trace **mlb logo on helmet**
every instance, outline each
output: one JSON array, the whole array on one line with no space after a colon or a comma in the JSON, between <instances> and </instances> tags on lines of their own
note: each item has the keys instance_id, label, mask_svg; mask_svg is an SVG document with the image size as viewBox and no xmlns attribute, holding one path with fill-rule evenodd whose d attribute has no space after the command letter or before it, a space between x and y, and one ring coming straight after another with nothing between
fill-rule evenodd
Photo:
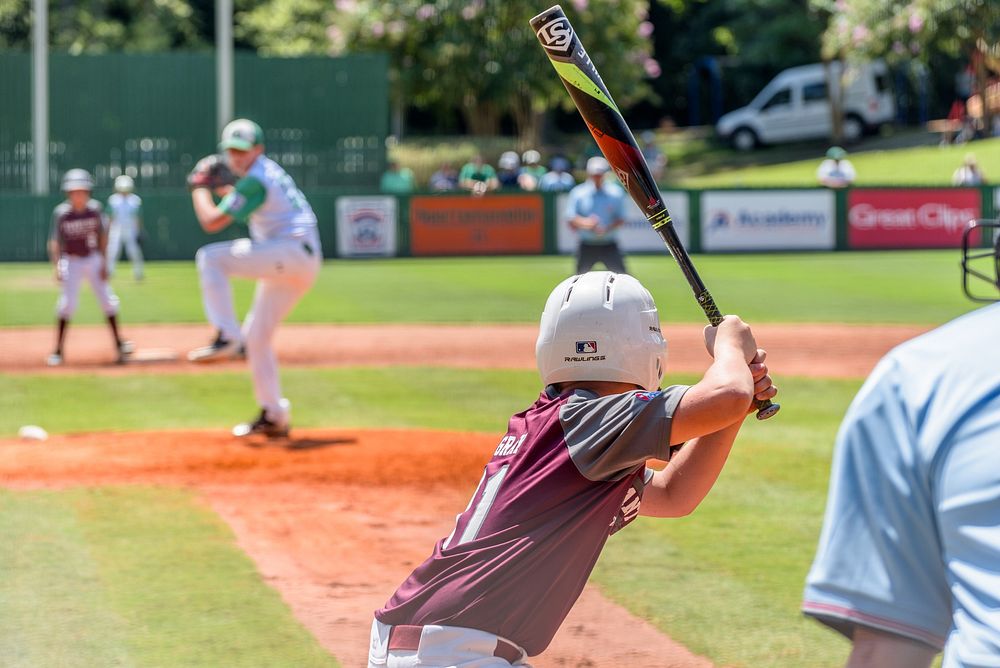
<instances>
[{"instance_id":1,"label":"mlb logo on helmet","mask_svg":"<svg viewBox=\"0 0 1000 668\"><path fill-rule=\"evenodd\" d=\"M597 353L597 341L576 341L576 354L593 354Z\"/></svg>"}]
</instances>

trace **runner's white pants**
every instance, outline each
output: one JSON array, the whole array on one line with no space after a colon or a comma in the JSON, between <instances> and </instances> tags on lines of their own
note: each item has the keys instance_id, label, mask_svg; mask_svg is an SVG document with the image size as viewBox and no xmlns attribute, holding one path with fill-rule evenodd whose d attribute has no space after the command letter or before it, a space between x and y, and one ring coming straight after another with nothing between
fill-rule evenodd
<instances>
[{"instance_id":1,"label":"runner's white pants","mask_svg":"<svg viewBox=\"0 0 1000 668\"><path fill-rule=\"evenodd\" d=\"M389 634L392 627L375 619L372 623L368 668L508 668L512 665L527 668L531 668L525 659L512 664L502 658L494 656L498 636L487 632L462 627L427 625L422 629L418 650L388 650Z\"/></svg>"},{"instance_id":2,"label":"runner's white pants","mask_svg":"<svg viewBox=\"0 0 1000 668\"><path fill-rule=\"evenodd\" d=\"M135 228L131 226L126 229L120 223L112 223L110 227L106 252L107 252L108 271L109 276L114 274L115 266L124 243L125 253L132 265L133 276L137 279L143 277L143 265L144 259Z\"/></svg>"},{"instance_id":3,"label":"runner's white pants","mask_svg":"<svg viewBox=\"0 0 1000 668\"><path fill-rule=\"evenodd\" d=\"M313 285L321 265L322 256L318 236L310 239L280 239L257 242L246 238L210 244L198 250L196 260L201 284L203 303L207 319L228 340L243 340L252 376L255 398L272 420L287 420L287 401L283 401L273 338L278 325ZM257 279L253 302L241 328L236 315L230 277Z\"/></svg>"},{"instance_id":4,"label":"runner's white pants","mask_svg":"<svg viewBox=\"0 0 1000 668\"><path fill-rule=\"evenodd\" d=\"M62 277L61 290L56 307L58 318L69 321L77 309L80 286L85 279L89 283L100 304L103 313L107 316L118 315L119 300L108 282L99 276L103 258L97 251L85 257L63 255L59 260L58 269Z\"/></svg>"}]
</instances>

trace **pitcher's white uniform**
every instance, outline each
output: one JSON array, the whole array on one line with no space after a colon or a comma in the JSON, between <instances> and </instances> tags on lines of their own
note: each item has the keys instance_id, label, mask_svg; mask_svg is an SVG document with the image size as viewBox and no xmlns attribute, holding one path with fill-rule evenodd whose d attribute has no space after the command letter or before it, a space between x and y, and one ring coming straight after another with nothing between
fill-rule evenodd
<instances>
[{"instance_id":1,"label":"pitcher's white uniform","mask_svg":"<svg viewBox=\"0 0 1000 668\"><path fill-rule=\"evenodd\" d=\"M123 245L127 256L132 265L133 275L136 280L141 280L143 276L143 255L138 240L142 202L140 197L134 193L116 192L108 198L108 214L110 222L107 250L107 263L109 276L114 274L115 266Z\"/></svg>"},{"instance_id":2,"label":"pitcher's white uniform","mask_svg":"<svg viewBox=\"0 0 1000 668\"><path fill-rule=\"evenodd\" d=\"M289 404L282 396L277 363L272 341L276 328L314 283L322 262L322 253L315 214L291 178L276 162L261 154L231 192L217 205L220 211L249 224L250 238L213 243L203 247L196 254L206 316L227 341L243 341L251 370L255 396L259 404L273 420L288 423ZM258 279L254 299L241 329L235 313L230 276Z\"/></svg>"}]
</instances>

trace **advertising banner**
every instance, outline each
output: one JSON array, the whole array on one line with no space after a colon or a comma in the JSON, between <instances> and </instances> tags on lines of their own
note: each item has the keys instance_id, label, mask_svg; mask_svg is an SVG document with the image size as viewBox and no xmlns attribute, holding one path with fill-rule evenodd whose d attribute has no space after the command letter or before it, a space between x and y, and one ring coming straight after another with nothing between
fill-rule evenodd
<instances>
[{"instance_id":1,"label":"advertising banner","mask_svg":"<svg viewBox=\"0 0 1000 668\"><path fill-rule=\"evenodd\" d=\"M852 190L848 195L848 243L850 248L939 248L960 246L962 234L969 220L979 218L981 211L981 194L977 188L941 188L937 189L874 189Z\"/></svg>"},{"instance_id":2,"label":"advertising banner","mask_svg":"<svg viewBox=\"0 0 1000 668\"><path fill-rule=\"evenodd\" d=\"M540 254L543 250L544 207L542 198L536 195L489 195L481 197L463 195L459 196L419 196L410 198L410 246L412 255L461 255L513 253Z\"/></svg>"},{"instance_id":3,"label":"advertising banner","mask_svg":"<svg viewBox=\"0 0 1000 668\"><path fill-rule=\"evenodd\" d=\"M342 257L369 256L395 256L397 252L397 202L394 196L378 196L360 197L350 196L338 198L336 204L337 243L338 255Z\"/></svg>"},{"instance_id":4,"label":"advertising banner","mask_svg":"<svg viewBox=\"0 0 1000 668\"><path fill-rule=\"evenodd\" d=\"M618 231L619 248L625 253L636 252L667 252L666 246L658 234L650 226L644 215L631 199L627 197L625 223ZM677 234L685 248L689 247L689 208L687 192L662 192L664 202L670 214ZM562 194L557 197L557 248L560 253L571 254L576 253L578 241L576 233L568 226L569 217L566 211L566 202L568 195Z\"/></svg>"},{"instance_id":5,"label":"advertising banner","mask_svg":"<svg viewBox=\"0 0 1000 668\"><path fill-rule=\"evenodd\" d=\"M701 213L702 249L706 251L797 250L832 250L836 244L835 199L832 190L809 190L735 191L704 192L701 197Z\"/></svg>"}]
</instances>

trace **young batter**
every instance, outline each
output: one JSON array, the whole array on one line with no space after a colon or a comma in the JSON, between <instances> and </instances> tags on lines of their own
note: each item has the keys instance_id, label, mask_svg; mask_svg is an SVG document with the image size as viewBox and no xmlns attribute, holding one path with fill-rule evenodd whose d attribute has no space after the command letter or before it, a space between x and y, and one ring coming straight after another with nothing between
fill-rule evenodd
<instances>
[{"instance_id":1,"label":"young batter","mask_svg":"<svg viewBox=\"0 0 1000 668\"><path fill-rule=\"evenodd\" d=\"M108 198L108 212L110 224L107 249L108 274L112 277L123 245L127 256L132 265L133 278L138 282L144 278L143 268L144 258L139 242L142 226L142 218L141 213L142 199L134 193L134 180L126 175L120 175L115 180L115 192Z\"/></svg>"},{"instance_id":2,"label":"young batter","mask_svg":"<svg viewBox=\"0 0 1000 668\"><path fill-rule=\"evenodd\" d=\"M119 300L107 280L108 274L106 260L107 228L101 204L91 198L94 182L90 173L82 169L70 169L63 177L61 187L67 199L54 208L48 244L48 253L55 270L56 279L61 289L57 304L57 331L55 348L46 361L51 366L58 366L64 363L63 350L66 332L70 321L78 305L79 288L85 279L89 283L107 319L113 337L117 363L124 363L132 350L131 343L122 340L119 334L117 320Z\"/></svg>"},{"instance_id":3,"label":"young batter","mask_svg":"<svg viewBox=\"0 0 1000 668\"><path fill-rule=\"evenodd\" d=\"M260 411L256 420L238 425L232 431L237 436L263 435L270 437L288 436L291 403L282 396L276 355L272 343L277 327L315 282L322 262L322 253L316 218L308 202L287 173L264 153L262 128L250 120L238 119L228 124L223 131L219 148L226 151L229 168L240 178L235 185L215 189L222 198L217 205L209 188L197 186L191 192L194 210L201 227L208 233L220 232L234 221L248 222L251 237L210 244L199 249L196 256L204 307L208 321L219 331L215 341L208 346L191 351L188 356L191 361L201 363L238 357L245 348L252 375L254 392ZM241 329L234 307L230 277L257 279L253 302Z\"/></svg>"},{"instance_id":4,"label":"young batter","mask_svg":"<svg viewBox=\"0 0 1000 668\"><path fill-rule=\"evenodd\" d=\"M666 349L653 299L637 280L625 274L594 272L564 280L550 295L541 318L535 354L545 389L534 404L511 418L466 509L458 515L453 532L436 544L430 557L412 573L374 617L368 667L406 668L411 666L477 668L527 665L527 657L539 655L548 645L581 592L607 539L641 514L660 517L689 515L713 486L754 398L772 398L776 393L749 327L736 316L727 316L717 328L706 328L706 344L715 360L699 384L660 389ZM647 468L646 461L654 458L668 462L660 472Z\"/></svg>"}]
</instances>

